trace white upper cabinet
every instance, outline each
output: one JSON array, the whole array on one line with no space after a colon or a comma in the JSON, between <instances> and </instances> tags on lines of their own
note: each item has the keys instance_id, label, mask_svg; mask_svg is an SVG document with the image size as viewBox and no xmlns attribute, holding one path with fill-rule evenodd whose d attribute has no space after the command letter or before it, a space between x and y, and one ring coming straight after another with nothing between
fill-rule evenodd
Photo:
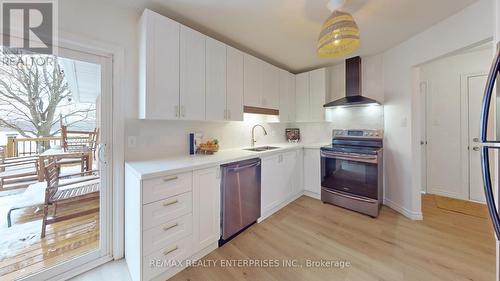
<instances>
[{"instance_id":1,"label":"white upper cabinet","mask_svg":"<svg viewBox=\"0 0 500 281\"><path fill-rule=\"evenodd\" d=\"M219 120L242 121L244 106L256 107L284 111L281 117L283 122L295 121L295 80L294 76L270 64L250 55L246 54L150 10L145 9L140 22L139 83L140 87L139 104L139 117L143 119L162 120L202 120L215 121ZM285 74L290 75L287 84Z\"/></svg>"},{"instance_id":2,"label":"white upper cabinet","mask_svg":"<svg viewBox=\"0 0 500 281\"><path fill-rule=\"evenodd\" d=\"M263 83L262 95L261 100L261 107L275 109L279 109L279 95L280 87L279 83L280 69L270 64L263 62L263 69L262 73L263 77L262 79Z\"/></svg>"},{"instance_id":3,"label":"white upper cabinet","mask_svg":"<svg viewBox=\"0 0 500 281\"><path fill-rule=\"evenodd\" d=\"M180 37L180 118L186 120L205 120L205 84L206 80L205 57L205 36L189 27L181 26Z\"/></svg>"},{"instance_id":4,"label":"white upper cabinet","mask_svg":"<svg viewBox=\"0 0 500 281\"><path fill-rule=\"evenodd\" d=\"M309 121L309 73L305 73L297 74L295 78L296 92L295 91L296 99L296 121L302 122L305 121Z\"/></svg>"},{"instance_id":5,"label":"white upper cabinet","mask_svg":"<svg viewBox=\"0 0 500 281\"><path fill-rule=\"evenodd\" d=\"M139 81L140 86L139 117L143 119L151 119L162 120L177 119L179 112L179 40L180 24L149 10L145 10L140 22L141 34L140 40L139 69L140 76Z\"/></svg>"},{"instance_id":6,"label":"white upper cabinet","mask_svg":"<svg viewBox=\"0 0 500 281\"><path fill-rule=\"evenodd\" d=\"M326 72L325 68L322 68L309 72L309 94L310 102L309 100L310 112L310 121L325 121L325 111L323 105L325 104L326 96Z\"/></svg>"},{"instance_id":7,"label":"white upper cabinet","mask_svg":"<svg viewBox=\"0 0 500 281\"><path fill-rule=\"evenodd\" d=\"M295 121L295 76L287 71L280 70L279 83L279 101L280 107L279 105L280 122L291 122Z\"/></svg>"},{"instance_id":8,"label":"white upper cabinet","mask_svg":"<svg viewBox=\"0 0 500 281\"><path fill-rule=\"evenodd\" d=\"M227 118L226 103L226 45L209 37L206 37L206 120L224 120Z\"/></svg>"},{"instance_id":9,"label":"white upper cabinet","mask_svg":"<svg viewBox=\"0 0 500 281\"><path fill-rule=\"evenodd\" d=\"M326 69L323 68L296 75L296 86L295 90L296 100L296 121L301 122L319 122L325 120L325 110L323 106L326 101L327 84Z\"/></svg>"},{"instance_id":10,"label":"white upper cabinet","mask_svg":"<svg viewBox=\"0 0 500 281\"><path fill-rule=\"evenodd\" d=\"M226 120L237 121L243 121L243 95L244 91L243 87L244 65L244 54L240 51L228 46L227 47L227 82L226 105Z\"/></svg>"},{"instance_id":11,"label":"white upper cabinet","mask_svg":"<svg viewBox=\"0 0 500 281\"><path fill-rule=\"evenodd\" d=\"M262 107L261 103L261 99L263 90L263 65L262 61L245 53L244 58L244 105L247 106L258 107Z\"/></svg>"}]
</instances>

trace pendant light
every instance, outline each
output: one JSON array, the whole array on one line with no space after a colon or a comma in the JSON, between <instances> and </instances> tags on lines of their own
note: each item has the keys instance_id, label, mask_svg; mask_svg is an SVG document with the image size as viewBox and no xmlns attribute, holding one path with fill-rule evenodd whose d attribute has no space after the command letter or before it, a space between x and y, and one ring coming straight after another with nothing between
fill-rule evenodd
<instances>
[{"instance_id":1,"label":"pendant light","mask_svg":"<svg viewBox=\"0 0 500 281\"><path fill-rule=\"evenodd\" d=\"M359 29L351 14L339 10L345 2L345 0L330 0L328 7L332 13L323 24L318 40L317 51L318 57L323 58L334 58L347 55L358 49L360 45Z\"/></svg>"}]
</instances>

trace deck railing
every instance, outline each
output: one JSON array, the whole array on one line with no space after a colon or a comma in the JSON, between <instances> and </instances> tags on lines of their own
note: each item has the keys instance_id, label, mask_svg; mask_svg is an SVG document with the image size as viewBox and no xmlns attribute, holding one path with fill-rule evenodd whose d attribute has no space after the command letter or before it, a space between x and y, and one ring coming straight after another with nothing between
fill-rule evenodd
<instances>
[{"instance_id":1,"label":"deck railing","mask_svg":"<svg viewBox=\"0 0 500 281\"><path fill-rule=\"evenodd\" d=\"M62 138L61 136L47 137L25 138L19 138L15 136L8 136L6 148L6 158L23 156L27 156L34 155L42 153L48 149L57 146L61 146ZM84 139L84 137L68 137L68 139Z\"/></svg>"}]
</instances>

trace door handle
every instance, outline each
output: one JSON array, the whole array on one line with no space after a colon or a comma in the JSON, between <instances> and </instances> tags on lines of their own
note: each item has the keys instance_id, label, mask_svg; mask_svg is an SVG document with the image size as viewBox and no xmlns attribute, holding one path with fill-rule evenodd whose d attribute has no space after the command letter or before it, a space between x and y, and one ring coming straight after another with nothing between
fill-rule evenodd
<instances>
[{"instance_id":1,"label":"door handle","mask_svg":"<svg viewBox=\"0 0 500 281\"><path fill-rule=\"evenodd\" d=\"M107 165L106 156L106 144L102 144L102 142L99 146L98 152L99 162L104 165Z\"/></svg>"},{"instance_id":2,"label":"door handle","mask_svg":"<svg viewBox=\"0 0 500 281\"><path fill-rule=\"evenodd\" d=\"M476 147L473 147L473 151L480 151L480 148L478 146L474 146Z\"/></svg>"}]
</instances>

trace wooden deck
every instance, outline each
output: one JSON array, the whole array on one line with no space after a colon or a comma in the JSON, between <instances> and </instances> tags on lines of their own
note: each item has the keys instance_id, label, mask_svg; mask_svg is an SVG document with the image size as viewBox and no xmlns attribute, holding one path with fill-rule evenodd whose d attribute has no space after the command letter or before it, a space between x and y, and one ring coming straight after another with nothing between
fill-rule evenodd
<instances>
[{"instance_id":1,"label":"wooden deck","mask_svg":"<svg viewBox=\"0 0 500 281\"><path fill-rule=\"evenodd\" d=\"M0 280L11 280L28 275L93 250L98 249L99 245L99 213L84 216L70 220L52 224L47 227L47 236L43 239L40 238L42 211L35 212L36 208L19 209L13 212L13 224L12 228L1 227L0 232L3 241L0 245ZM58 214L72 213L78 211L99 207L99 200L94 200L58 208ZM17 233L15 238L10 245L4 241L6 237L12 236L13 233Z\"/></svg>"},{"instance_id":2,"label":"wooden deck","mask_svg":"<svg viewBox=\"0 0 500 281\"><path fill-rule=\"evenodd\" d=\"M191 280L215 281L234 280L266 280L270 281L329 280L369 280L419 281L448 280L452 281L469 280L490 281L495 280L495 242L491 225L488 219L438 208L433 196L423 196L424 221L411 221L400 214L386 207L382 208L380 216L374 219L303 196L261 223L253 226L230 242L206 256L203 260L257 259L262 260L277 259L281 261L295 259L304 264L306 260L346 260L351 262L351 267L342 268L314 267L223 267L219 266L201 267L190 267L168 281Z\"/></svg>"}]
</instances>

